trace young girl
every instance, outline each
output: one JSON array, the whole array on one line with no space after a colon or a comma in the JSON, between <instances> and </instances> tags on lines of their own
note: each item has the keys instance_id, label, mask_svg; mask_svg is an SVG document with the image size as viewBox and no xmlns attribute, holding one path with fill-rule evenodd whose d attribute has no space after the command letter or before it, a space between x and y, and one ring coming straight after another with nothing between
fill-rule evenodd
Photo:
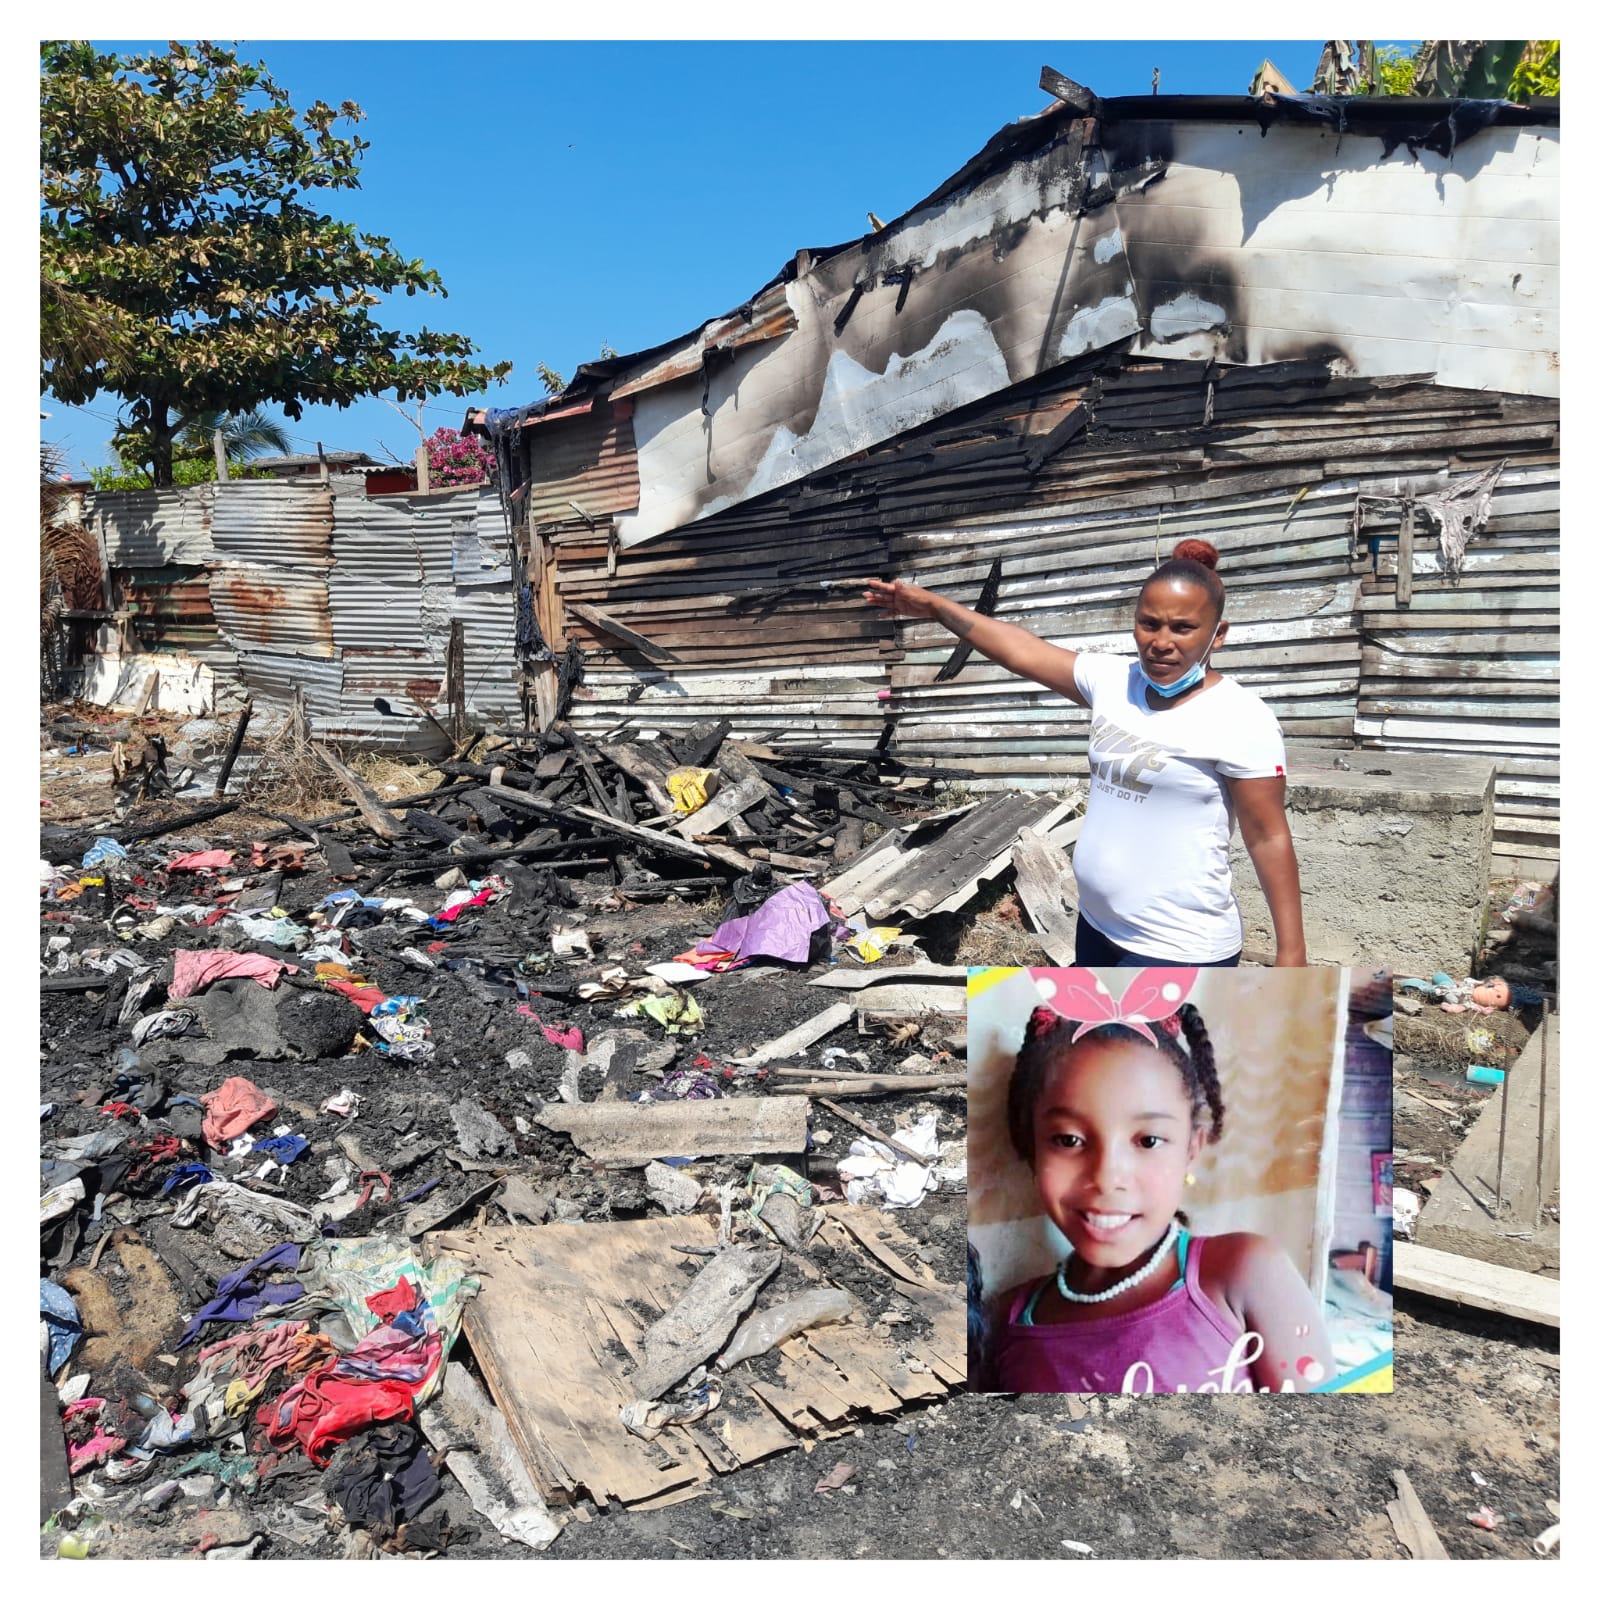
<instances>
[{"instance_id":1,"label":"young girl","mask_svg":"<svg viewBox=\"0 0 1600 1600\"><path fill-rule=\"evenodd\" d=\"M1317 1306L1283 1249L1257 1233L1193 1236L1179 1207L1200 1149L1223 1134L1224 1107L1210 1039L1198 1010L1184 1001L1196 978L1194 970L1153 969L1139 974L1118 1003L1090 970L1035 972L1045 1003L1032 1013L1011 1081L1007 1109L1011 1141L1032 1169L1043 1209L1072 1249L1055 1272L1014 1292L997 1321L987 1364L991 1387L1010 1392L1129 1392L1309 1390L1333 1378L1331 1348Z\"/></svg>"}]
</instances>

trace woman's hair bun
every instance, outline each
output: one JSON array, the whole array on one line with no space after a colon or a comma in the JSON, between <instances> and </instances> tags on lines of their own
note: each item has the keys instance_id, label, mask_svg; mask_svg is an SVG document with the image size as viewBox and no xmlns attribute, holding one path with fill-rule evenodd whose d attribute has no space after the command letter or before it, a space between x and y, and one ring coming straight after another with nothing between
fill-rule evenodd
<instances>
[{"instance_id":1,"label":"woman's hair bun","mask_svg":"<svg viewBox=\"0 0 1600 1600\"><path fill-rule=\"evenodd\" d=\"M1215 570L1218 564L1218 553L1214 546L1207 541L1191 538L1187 538L1180 541L1173 550L1171 559L1193 561L1208 568Z\"/></svg>"}]
</instances>

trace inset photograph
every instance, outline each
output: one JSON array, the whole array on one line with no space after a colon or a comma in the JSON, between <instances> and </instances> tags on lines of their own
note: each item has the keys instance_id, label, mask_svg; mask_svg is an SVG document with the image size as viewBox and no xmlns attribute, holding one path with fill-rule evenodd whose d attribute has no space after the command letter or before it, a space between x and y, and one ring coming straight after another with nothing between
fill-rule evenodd
<instances>
[{"instance_id":1,"label":"inset photograph","mask_svg":"<svg viewBox=\"0 0 1600 1600\"><path fill-rule=\"evenodd\" d=\"M1389 973L1364 969L984 968L969 974L969 1387L990 1392L1103 1394L1385 1391L1392 1389L1392 993Z\"/></svg>"}]
</instances>

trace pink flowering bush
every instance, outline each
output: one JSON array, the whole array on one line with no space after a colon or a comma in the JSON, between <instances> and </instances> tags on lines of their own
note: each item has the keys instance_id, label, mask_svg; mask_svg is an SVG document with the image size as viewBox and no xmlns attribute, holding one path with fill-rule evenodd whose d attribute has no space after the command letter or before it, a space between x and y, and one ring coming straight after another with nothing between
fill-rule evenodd
<instances>
[{"instance_id":1,"label":"pink flowering bush","mask_svg":"<svg viewBox=\"0 0 1600 1600\"><path fill-rule=\"evenodd\" d=\"M464 436L454 429L441 427L426 441L431 486L438 487L476 484L487 480L494 460L493 453L479 436Z\"/></svg>"}]
</instances>

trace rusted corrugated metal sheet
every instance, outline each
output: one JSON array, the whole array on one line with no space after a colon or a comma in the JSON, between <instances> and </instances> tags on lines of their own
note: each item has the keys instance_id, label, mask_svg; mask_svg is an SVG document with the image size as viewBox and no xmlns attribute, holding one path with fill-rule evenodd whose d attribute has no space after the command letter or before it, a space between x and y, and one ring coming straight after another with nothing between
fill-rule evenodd
<instances>
[{"instance_id":1,"label":"rusted corrugated metal sheet","mask_svg":"<svg viewBox=\"0 0 1600 1600\"><path fill-rule=\"evenodd\" d=\"M214 486L210 484L165 491L119 491L94 494L89 501L91 524L103 536L110 565L117 568L148 569L177 565L204 565L216 559L211 530Z\"/></svg>"},{"instance_id":2,"label":"rusted corrugated metal sheet","mask_svg":"<svg viewBox=\"0 0 1600 1600\"><path fill-rule=\"evenodd\" d=\"M221 635L242 656L259 649L322 658L333 656L335 647L330 625L327 584L321 576L306 576L281 565L271 567L231 562L217 567L211 576L211 599Z\"/></svg>"},{"instance_id":3,"label":"rusted corrugated metal sheet","mask_svg":"<svg viewBox=\"0 0 1600 1600\"><path fill-rule=\"evenodd\" d=\"M332 494L322 486L252 480L216 484L211 532L217 559L223 562L243 562L258 566L284 568L300 574L325 573L332 564L331 540L333 527Z\"/></svg>"},{"instance_id":4,"label":"rusted corrugated metal sheet","mask_svg":"<svg viewBox=\"0 0 1600 1600\"><path fill-rule=\"evenodd\" d=\"M339 705L323 724L328 737L374 747L428 751L443 747L444 738L417 709L418 701L443 722L447 709L441 704L445 680L442 659L421 650L394 649L383 651L346 650L343 655L343 681ZM385 716L376 710L374 700L382 697L395 715Z\"/></svg>"},{"instance_id":5,"label":"rusted corrugated metal sheet","mask_svg":"<svg viewBox=\"0 0 1600 1600\"><path fill-rule=\"evenodd\" d=\"M611 406L596 406L588 414L569 420L554 418L534 429L525 430L528 476L521 490L519 509L530 524L580 522L584 515L597 521L633 509L639 502L639 480L630 402Z\"/></svg>"},{"instance_id":6,"label":"rusted corrugated metal sheet","mask_svg":"<svg viewBox=\"0 0 1600 1600\"><path fill-rule=\"evenodd\" d=\"M170 565L113 573L125 605L134 611L129 624L141 650L183 653L202 656L220 643L211 601L209 573L202 566Z\"/></svg>"}]
</instances>

